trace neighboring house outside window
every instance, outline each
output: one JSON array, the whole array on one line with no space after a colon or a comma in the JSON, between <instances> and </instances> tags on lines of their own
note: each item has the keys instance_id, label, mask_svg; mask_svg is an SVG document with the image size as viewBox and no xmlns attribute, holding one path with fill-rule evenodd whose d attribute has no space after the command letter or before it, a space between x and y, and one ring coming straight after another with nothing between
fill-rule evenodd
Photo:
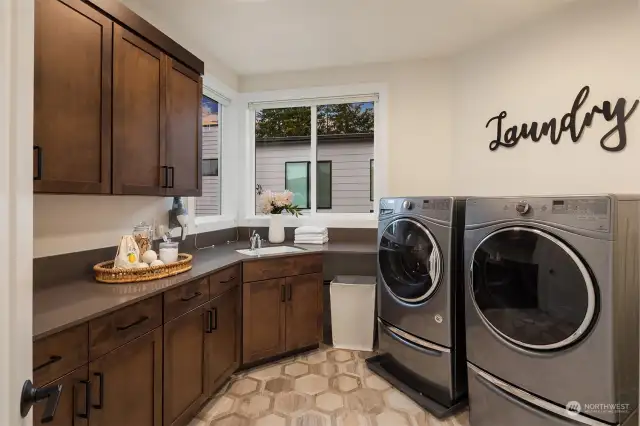
<instances>
[{"instance_id":1,"label":"neighboring house outside window","mask_svg":"<svg viewBox=\"0 0 640 426\"><path fill-rule=\"evenodd\" d=\"M202 143L202 188L203 186L202 196L195 199L196 210L195 213L196 217L207 216L220 215L221 207L221 183L219 174L220 148L220 130L219 121L221 105L210 97L202 95L202 130L203 134Z\"/></svg>"},{"instance_id":2,"label":"neighboring house outside window","mask_svg":"<svg viewBox=\"0 0 640 426\"><path fill-rule=\"evenodd\" d=\"M324 213L370 213L373 209L370 159L374 157L373 102L358 102L345 104L317 105L316 127L317 133L316 167L311 162L311 107L276 108L256 110L255 162L256 184L267 190L280 191L288 189L294 192L294 201L306 209L311 209L311 171L316 172L316 209ZM256 212L260 213L256 202Z\"/></svg>"}]
</instances>

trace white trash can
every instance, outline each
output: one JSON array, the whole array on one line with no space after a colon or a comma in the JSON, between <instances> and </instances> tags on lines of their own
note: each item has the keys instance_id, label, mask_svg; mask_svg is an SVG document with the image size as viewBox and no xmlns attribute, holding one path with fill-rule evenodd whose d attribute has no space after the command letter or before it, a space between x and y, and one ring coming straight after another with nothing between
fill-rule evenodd
<instances>
[{"instance_id":1,"label":"white trash can","mask_svg":"<svg viewBox=\"0 0 640 426\"><path fill-rule=\"evenodd\" d=\"M330 296L333 346L337 348L367 351L373 351L374 335L376 278L372 276L354 276L344 275L335 277L330 283Z\"/></svg>"}]
</instances>

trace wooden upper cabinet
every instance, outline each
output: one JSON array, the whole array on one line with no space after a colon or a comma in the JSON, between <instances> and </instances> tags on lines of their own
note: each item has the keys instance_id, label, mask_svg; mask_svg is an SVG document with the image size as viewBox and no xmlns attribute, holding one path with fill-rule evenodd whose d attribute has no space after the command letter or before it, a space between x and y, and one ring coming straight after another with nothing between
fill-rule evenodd
<instances>
[{"instance_id":1,"label":"wooden upper cabinet","mask_svg":"<svg viewBox=\"0 0 640 426\"><path fill-rule=\"evenodd\" d=\"M208 396L207 387L207 379L205 371L205 343L206 337L205 328L209 315L202 306L166 323L164 327L164 426L186 425L198 411Z\"/></svg>"},{"instance_id":2,"label":"wooden upper cabinet","mask_svg":"<svg viewBox=\"0 0 640 426\"><path fill-rule=\"evenodd\" d=\"M165 195L166 189L165 149L166 103L166 70L167 56L158 49L124 28L115 25L114 31L113 100L113 194L148 195Z\"/></svg>"},{"instance_id":3,"label":"wooden upper cabinet","mask_svg":"<svg viewBox=\"0 0 640 426\"><path fill-rule=\"evenodd\" d=\"M111 193L111 100L112 78L112 21L81 0L35 0L34 137L34 191L60 193Z\"/></svg>"},{"instance_id":4,"label":"wooden upper cabinet","mask_svg":"<svg viewBox=\"0 0 640 426\"><path fill-rule=\"evenodd\" d=\"M202 92L202 81L200 75L175 60L169 59L167 69L167 160L166 164L169 168L169 179L167 195L192 196L202 196L202 177L201 173L202 161L202 108L201 104Z\"/></svg>"},{"instance_id":5,"label":"wooden upper cabinet","mask_svg":"<svg viewBox=\"0 0 640 426\"><path fill-rule=\"evenodd\" d=\"M285 334L286 292L285 279L274 279L243 284L243 362L248 363L278 355L285 351Z\"/></svg>"},{"instance_id":6,"label":"wooden upper cabinet","mask_svg":"<svg viewBox=\"0 0 640 426\"><path fill-rule=\"evenodd\" d=\"M162 426L163 350L162 346L163 338L162 326L93 361L89 365L89 377L91 381L91 405L90 426Z\"/></svg>"},{"instance_id":7,"label":"wooden upper cabinet","mask_svg":"<svg viewBox=\"0 0 640 426\"><path fill-rule=\"evenodd\" d=\"M303 275L286 278L287 292L286 335L286 351L299 349L317 344L321 340L322 320L322 274L315 274Z\"/></svg>"}]
</instances>

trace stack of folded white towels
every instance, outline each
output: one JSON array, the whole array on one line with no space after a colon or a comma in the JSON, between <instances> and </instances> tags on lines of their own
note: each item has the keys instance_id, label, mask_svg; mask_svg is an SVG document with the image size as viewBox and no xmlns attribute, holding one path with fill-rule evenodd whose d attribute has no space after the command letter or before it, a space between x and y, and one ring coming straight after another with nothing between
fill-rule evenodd
<instances>
[{"instance_id":1,"label":"stack of folded white towels","mask_svg":"<svg viewBox=\"0 0 640 426\"><path fill-rule=\"evenodd\" d=\"M307 226L303 226L295 229L295 233L294 244L323 244L328 242L328 231L326 227Z\"/></svg>"}]
</instances>

